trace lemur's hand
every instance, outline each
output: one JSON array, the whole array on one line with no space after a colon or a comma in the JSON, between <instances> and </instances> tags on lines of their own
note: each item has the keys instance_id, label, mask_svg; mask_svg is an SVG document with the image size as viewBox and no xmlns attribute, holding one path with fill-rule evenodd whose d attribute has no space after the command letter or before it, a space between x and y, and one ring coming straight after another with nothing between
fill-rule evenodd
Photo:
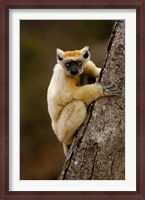
<instances>
[{"instance_id":1,"label":"lemur's hand","mask_svg":"<svg viewBox=\"0 0 145 200\"><path fill-rule=\"evenodd\" d=\"M103 92L104 96L114 96L114 95L118 96L120 93L119 89L118 88L115 84L108 86L104 86L103 88Z\"/></svg>"}]
</instances>

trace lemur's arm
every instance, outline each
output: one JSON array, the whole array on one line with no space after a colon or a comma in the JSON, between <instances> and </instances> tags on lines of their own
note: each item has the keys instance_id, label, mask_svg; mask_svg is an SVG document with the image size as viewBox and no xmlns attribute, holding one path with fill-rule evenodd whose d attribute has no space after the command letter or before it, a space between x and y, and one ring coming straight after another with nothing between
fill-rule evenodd
<instances>
[{"instance_id":1,"label":"lemur's arm","mask_svg":"<svg viewBox=\"0 0 145 200\"><path fill-rule=\"evenodd\" d=\"M116 85L104 86L101 85L97 83L93 83L95 84L90 84L79 87L76 87L72 93L72 95L73 99L80 100L81 100L87 105L88 105L100 97L104 96L108 96L117 95L120 93L118 90Z\"/></svg>"},{"instance_id":2,"label":"lemur's arm","mask_svg":"<svg viewBox=\"0 0 145 200\"><path fill-rule=\"evenodd\" d=\"M100 74L101 68L96 67L96 66L92 61L88 61L85 67L84 72L86 74L90 76L90 77L94 77L95 78L99 76Z\"/></svg>"},{"instance_id":3,"label":"lemur's arm","mask_svg":"<svg viewBox=\"0 0 145 200\"><path fill-rule=\"evenodd\" d=\"M81 86L82 87L77 87L73 94L73 98L78 100L82 100L86 105L88 105L95 100L100 97L103 96L103 89L101 85L99 84L98 84L94 83L96 84L92 84Z\"/></svg>"}]
</instances>

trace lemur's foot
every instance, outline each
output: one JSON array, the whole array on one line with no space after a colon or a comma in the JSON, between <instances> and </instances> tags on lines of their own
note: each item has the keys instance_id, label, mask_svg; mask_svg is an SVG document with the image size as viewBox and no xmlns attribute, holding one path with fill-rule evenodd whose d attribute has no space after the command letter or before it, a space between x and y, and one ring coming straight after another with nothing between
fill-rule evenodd
<instances>
[{"instance_id":1,"label":"lemur's foot","mask_svg":"<svg viewBox=\"0 0 145 200\"><path fill-rule=\"evenodd\" d=\"M120 93L120 91L119 91L117 86L115 84L108 86L104 86L103 88L103 92L104 96L111 96L116 95L117 97Z\"/></svg>"}]
</instances>

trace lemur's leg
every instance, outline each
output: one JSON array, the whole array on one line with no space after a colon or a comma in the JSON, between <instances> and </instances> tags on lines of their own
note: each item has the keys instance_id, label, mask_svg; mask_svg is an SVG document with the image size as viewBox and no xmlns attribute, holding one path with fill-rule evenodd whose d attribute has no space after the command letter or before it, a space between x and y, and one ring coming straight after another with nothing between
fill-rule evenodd
<instances>
[{"instance_id":1,"label":"lemur's leg","mask_svg":"<svg viewBox=\"0 0 145 200\"><path fill-rule=\"evenodd\" d=\"M84 121L86 117L87 109L85 105L82 101L78 100L74 100L66 105L63 110L57 124L57 136L60 141L63 142L63 148L64 146L65 155L67 152L67 146L71 144L73 140L73 137L76 131Z\"/></svg>"},{"instance_id":2,"label":"lemur's leg","mask_svg":"<svg viewBox=\"0 0 145 200\"><path fill-rule=\"evenodd\" d=\"M68 144L67 146L64 142L63 145L63 149L65 157L66 156L68 152L69 149Z\"/></svg>"}]
</instances>

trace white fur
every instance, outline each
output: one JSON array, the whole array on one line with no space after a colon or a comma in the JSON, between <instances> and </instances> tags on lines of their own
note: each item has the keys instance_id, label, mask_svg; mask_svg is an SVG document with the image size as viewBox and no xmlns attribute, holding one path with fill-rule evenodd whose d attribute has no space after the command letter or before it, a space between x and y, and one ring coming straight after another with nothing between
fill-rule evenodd
<instances>
[{"instance_id":1,"label":"white fur","mask_svg":"<svg viewBox=\"0 0 145 200\"><path fill-rule=\"evenodd\" d=\"M96 83L79 87L77 85L79 82L79 78L80 74L74 77L68 75L64 66L62 65L65 59L63 50L57 49L57 55L59 54L63 60L58 62L55 66L53 74L47 93L48 111L50 115L52 123L52 127L55 133L59 140L59 141L63 143L64 153L67 155L68 147L72 142L74 134L84 121L86 116L87 111L86 106L93 101L103 95L102 89L101 85L97 85ZM100 71L90 59L90 54L88 58L83 58L83 55L88 51L88 47L85 47L79 51L81 51L82 59L82 70L87 73L95 77L99 76Z\"/></svg>"}]
</instances>

